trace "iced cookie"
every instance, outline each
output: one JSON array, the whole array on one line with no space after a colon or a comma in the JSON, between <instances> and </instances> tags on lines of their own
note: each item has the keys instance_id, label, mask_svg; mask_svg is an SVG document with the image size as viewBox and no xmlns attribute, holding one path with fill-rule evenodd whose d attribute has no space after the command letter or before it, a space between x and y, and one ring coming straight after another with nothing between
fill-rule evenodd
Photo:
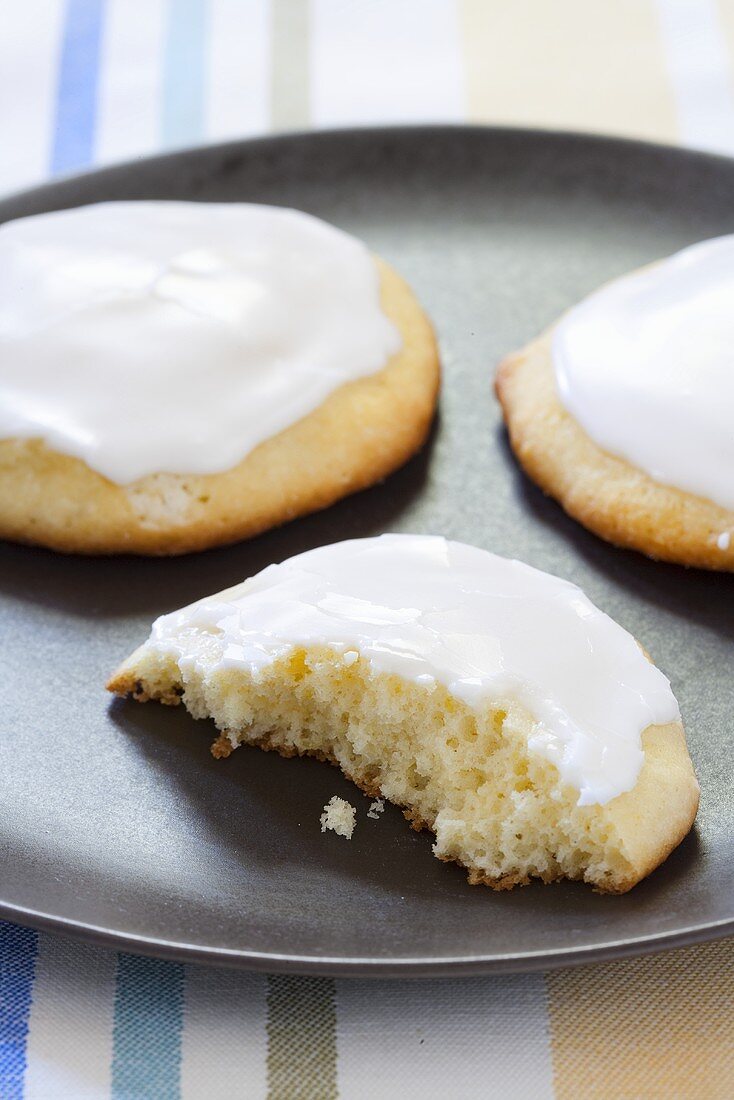
<instances>
[{"instance_id":1,"label":"iced cookie","mask_svg":"<svg viewBox=\"0 0 734 1100\"><path fill-rule=\"evenodd\" d=\"M496 384L515 454L530 477L586 527L617 545L633 548L655 558L713 569L734 571L734 235L697 244L659 263L608 284L567 313L555 327L501 364Z\"/></svg>"},{"instance_id":2,"label":"iced cookie","mask_svg":"<svg viewBox=\"0 0 734 1100\"><path fill-rule=\"evenodd\" d=\"M593 605L576 586L517 562L439 536L390 535L324 546L268 568L242 584L156 620L150 638L124 662L107 687L118 694L184 705L197 718L212 718L219 732L213 754L225 757L240 744L256 745L285 755L308 754L333 762L371 797L383 796L402 807L411 822L435 832L435 856L463 864L471 881L503 889L535 879L579 878L606 892L625 892L664 860L690 829L698 805L698 791L676 702L667 678L648 660L632 636Z\"/></svg>"},{"instance_id":3,"label":"iced cookie","mask_svg":"<svg viewBox=\"0 0 734 1100\"><path fill-rule=\"evenodd\" d=\"M424 443L435 407L440 370L431 325L403 280L356 239L305 213L261 205L117 201L31 217L0 226L0 536L74 552L173 554L238 540L329 504L388 475Z\"/></svg>"}]
</instances>

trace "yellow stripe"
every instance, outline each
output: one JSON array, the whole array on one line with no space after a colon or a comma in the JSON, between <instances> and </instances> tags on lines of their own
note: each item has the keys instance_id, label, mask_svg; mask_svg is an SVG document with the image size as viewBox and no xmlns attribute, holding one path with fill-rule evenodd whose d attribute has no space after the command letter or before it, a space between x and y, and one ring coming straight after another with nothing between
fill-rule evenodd
<instances>
[{"instance_id":1,"label":"yellow stripe","mask_svg":"<svg viewBox=\"0 0 734 1100\"><path fill-rule=\"evenodd\" d=\"M729 69L732 80L734 81L734 4L733 0L718 0L718 15L722 31L723 31L722 37L729 64Z\"/></svg>"},{"instance_id":2,"label":"yellow stripe","mask_svg":"<svg viewBox=\"0 0 734 1100\"><path fill-rule=\"evenodd\" d=\"M734 963L734 939L663 954L598 966L549 973L547 981L556 1100L637 1100L717 1100L734 1095L734 1015L731 1010Z\"/></svg>"},{"instance_id":3,"label":"yellow stripe","mask_svg":"<svg viewBox=\"0 0 734 1100\"><path fill-rule=\"evenodd\" d=\"M460 0L464 56L467 69L468 107L471 120L614 133L662 141L676 141L677 134L674 102L653 0L551 0Z\"/></svg>"},{"instance_id":4,"label":"yellow stripe","mask_svg":"<svg viewBox=\"0 0 734 1100\"><path fill-rule=\"evenodd\" d=\"M308 0L271 0L271 129L277 130L307 129L310 119L309 44L310 25Z\"/></svg>"}]
</instances>

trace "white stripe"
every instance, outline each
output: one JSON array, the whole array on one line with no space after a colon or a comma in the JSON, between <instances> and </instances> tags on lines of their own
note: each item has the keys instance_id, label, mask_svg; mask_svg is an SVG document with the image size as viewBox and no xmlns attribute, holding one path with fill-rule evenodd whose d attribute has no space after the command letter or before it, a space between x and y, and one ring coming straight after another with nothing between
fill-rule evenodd
<instances>
[{"instance_id":1,"label":"white stripe","mask_svg":"<svg viewBox=\"0 0 734 1100\"><path fill-rule=\"evenodd\" d=\"M270 51L270 0L209 0L209 46L208 89L206 109L206 135L213 140L264 133L269 127Z\"/></svg>"},{"instance_id":2,"label":"white stripe","mask_svg":"<svg viewBox=\"0 0 734 1100\"><path fill-rule=\"evenodd\" d=\"M337 981L337 1011L338 1080L340 1100L369 1100L383 1096L419 1097L423 1100L443 1100L447 1097L475 1098L500 1097L504 1100L553 1100L552 1072L544 979L539 973L480 979L385 982L363 981Z\"/></svg>"},{"instance_id":3,"label":"white stripe","mask_svg":"<svg viewBox=\"0 0 734 1100\"><path fill-rule=\"evenodd\" d=\"M112 1039L116 953L42 934L39 943L29 1027L24 1100L107 1100L111 1079Z\"/></svg>"},{"instance_id":4,"label":"white stripe","mask_svg":"<svg viewBox=\"0 0 734 1100\"><path fill-rule=\"evenodd\" d=\"M715 0L657 0L657 9L677 110L680 141L685 144L721 153L734 154L734 79L717 12Z\"/></svg>"},{"instance_id":5,"label":"white stripe","mask_svg":"<svg viewBox=\"0 0 734 1100\"><path fill-rule=\"evenodd\" d=\"M266 976L191 965L186 967L181 1077L181 1100L231 1100L234 1096L246 1100L258 1100L267 1096Z\"/></svg>"},{"instance_id":6,"label":"white stripe","mask_svg":"<svg viewBox=\"0 0 734 1100\"><path fill-rule=\"evenodd\" d=\"M2 40L4 45L0 70L0 102L4 105L0 115L0 191L13 190L45 179L48 173L55 116L57 86L62 27L63 4L46 0L20 0L20 2L4 4L2 11Z\"/></svg>"},{"instance_id":7,"label":"white stripe","mask_svg":"<svg viewBox=\"0 0 734 1100\"><path fill-rule=\"evenodd\" d=\"M310 63L313 125L324 125L463 120L465 113L464 79L457 0L313 0L311 4L312 29Z\"/></svg>"},{"instance_id":8,"label":"white stripe","mask_svg":"<svg viewBox=\"0 0 734 1100\"><path fill-rule=\"evenodd\" d=\"M163 44L167 0L107 0L102 43L96 157L97 162L110 162L152 152L158 150Z\"/></svg>"}]
</instances>

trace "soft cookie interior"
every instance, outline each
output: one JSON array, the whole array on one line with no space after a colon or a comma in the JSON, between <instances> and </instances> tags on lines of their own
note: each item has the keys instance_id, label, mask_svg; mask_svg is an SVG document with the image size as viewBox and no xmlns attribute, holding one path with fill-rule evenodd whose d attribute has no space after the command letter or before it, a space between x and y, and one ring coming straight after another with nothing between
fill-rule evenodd
<instances>
[{"instance_id":1,"label":"soft cookie interior","mask_svg":"<svg viewBox=\"0 0 734 1100\"><path fill-rule=\"evenodd\" d=\"M107 686L115 693L172 704L183 703L196 719L212 719L220 733L211 751L224 758L239 744L255 745L287 755L308 754L334 763L371 797L381 795L403 808L412 825L434 831L436 857L457 862L467 868L469 881L504 889L536 879L546 882L561 878L583 880L606 892L625 892L658 865L688 832L697 808L698 789L680 723L649 727L643 734L644 763L635 787L604 805L578 806L578 792L562 781L554 765L528 748L535 723L531 714L510 699L494 698L473 709L439 684L422 685L393 674L375 673L363 657L326 646L296 647L254 675L241 668L221 668L209 637L193 636L185 662L144 644L121 667Z\"/></svg>"}]
</instances>

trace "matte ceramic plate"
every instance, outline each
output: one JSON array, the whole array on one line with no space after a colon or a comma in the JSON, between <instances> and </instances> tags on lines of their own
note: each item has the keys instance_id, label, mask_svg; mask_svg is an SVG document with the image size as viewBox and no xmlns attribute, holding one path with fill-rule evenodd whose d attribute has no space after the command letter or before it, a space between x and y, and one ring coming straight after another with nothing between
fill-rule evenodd
<instances>
[{"instance_id":1,"label":"matte ceramic plate","mask_svg":"<svg viewBox=\"0 0 734 1100\"><path fill-rule=\"evenodd\" d=\"M312 134L195 150L59 182L0 203L0 219L116 197L252 201L299 206L362 237L408 278L437 325L445 370L439 422L425 451L386 483L313 517L232 548L171 560L81 559L10 545L0 545L0 793L0 911L6 917L143 952L271 969L332 973L417 974L538 968L653 950L734 932L732 737L733 578L679 569L616 550L582 530L522 477L508 449L490 382L497 362L602 281L699 239L734 230L734 162L662 147L568 135L466 128L423 128ZM146 636L154 616L236 582L275 561L323 543L390 530L441 533L524 561L580 583L592 599L644 642L677 691L703 793L696 829L663 868L625 897L604 897L579 884L537 885L500 894L467 884L462 870L432 858L430 836L412 832L393 806L378 821L366 818L367 800L330 766L241 748L226 762L210 758L211 727L175 710L110 700L102 685L115 664ZM335 792L358 805L358 823L352 842L319 831L321 808Z\"/></svg>"}]
</instances>

